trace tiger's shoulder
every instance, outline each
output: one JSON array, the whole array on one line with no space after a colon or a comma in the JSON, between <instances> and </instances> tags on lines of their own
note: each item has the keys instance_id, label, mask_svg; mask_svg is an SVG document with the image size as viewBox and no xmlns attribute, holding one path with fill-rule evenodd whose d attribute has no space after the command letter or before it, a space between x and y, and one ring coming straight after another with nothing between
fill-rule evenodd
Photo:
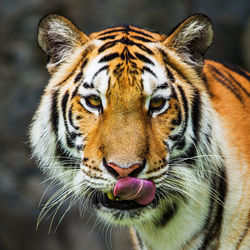
<instances>
[{"instance_id":1,"label":"tiger's shoulder","mask_svg":"<svg viewBox=\"0 0 250 250\"><path fill-rule=\"evenodd\" d=\"M233 66L228 64L221 64L215 61L205 60L203 71L203 78L207 88L213 107L218 114L222 129L223 137L227 145L227 149L223 148L225 155L225 162L227 177L227 197L224 206L224 222L223 224L225 228L230 228L233 230L222 230L221 245L231 247L232 243L227 239L234 239L238 237L240 239L237 244L236 249L248 249L249 235L249 226L250 184L249 178L250 174L250 124L250 74L246 71L237 66Z\"/></svg>"}]
</instances>

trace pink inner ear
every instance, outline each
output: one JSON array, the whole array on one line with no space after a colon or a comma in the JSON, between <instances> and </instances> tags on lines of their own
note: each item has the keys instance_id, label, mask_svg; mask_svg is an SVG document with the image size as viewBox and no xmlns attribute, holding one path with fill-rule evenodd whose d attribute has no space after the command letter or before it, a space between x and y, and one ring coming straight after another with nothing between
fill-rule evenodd
<instances>
[{"instance_id":1,"label":"pink inner ear","mask_svg":"<svg viewBox=\"0 0 250 250\"><path fill-rule=\"evenodd\" d=\"M139 204L145 205L149 204L153 200L155 196L156 188L154 182L153 182L149 180L145 180L137 178L131 177L126 177L126 178L119 179L115 186L114 191L114 196L118 196L124 200L133 200L137 202Z\"/></svg>"}]
</instances>

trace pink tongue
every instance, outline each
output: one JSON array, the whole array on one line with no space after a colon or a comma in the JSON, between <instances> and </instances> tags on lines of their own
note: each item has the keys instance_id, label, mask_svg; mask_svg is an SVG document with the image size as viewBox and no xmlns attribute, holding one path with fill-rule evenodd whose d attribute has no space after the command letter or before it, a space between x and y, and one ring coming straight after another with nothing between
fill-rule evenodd
<instances>
[{"instance_id":1,"label":"pink tongue","mask_svg":"<svg viewBox=\"0 0 250 250\"><path fill-rule=\"evenodd\" d=\"M119 179L115 186L114 191L114 196L118 196L123 199L126 200L134 200L139 204L146 205L148 204L154 199L156 190L155 184L151 181L149 180L145 180L137 178L131 177L127 177L125 178Z\"/></svg>"}]
</instances>

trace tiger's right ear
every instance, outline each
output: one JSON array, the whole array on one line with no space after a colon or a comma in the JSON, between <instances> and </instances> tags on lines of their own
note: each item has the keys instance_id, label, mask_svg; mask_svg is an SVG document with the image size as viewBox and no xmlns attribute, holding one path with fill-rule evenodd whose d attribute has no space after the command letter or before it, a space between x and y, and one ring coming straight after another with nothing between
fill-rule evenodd
<instances>
[{"instance_id":1,"label":"tiger's right ear","mask_svg":"<svg viewBox=\"0 0 250 250\"><path fill-rule=\"evenodd\" d=\"M38 28L38 43L39 45L48 57L48 61L47 67L49 72L51 73L55 70L57 65L64 61L72 53L75 48L81 46L88 41L88 37L82 32L70 21L66 18L62 16L54 14L52 14L43 18L40 22Z\"/></svg>"}]
</instances>

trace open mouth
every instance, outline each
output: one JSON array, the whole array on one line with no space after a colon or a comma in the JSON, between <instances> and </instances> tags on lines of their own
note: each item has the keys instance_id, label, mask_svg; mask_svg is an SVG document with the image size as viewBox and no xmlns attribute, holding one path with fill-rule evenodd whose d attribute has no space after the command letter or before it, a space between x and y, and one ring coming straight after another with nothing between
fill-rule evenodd
<instances>
[{"instance_id":1,"label":"open mouth","mask_svg":"<svg viewBox=\"0 0 250 250\"><path fill-rule=\"evenodd\" d=\"M95 197L95 204L101 203L104 207L116 209L125 210L136 209L144 207L152 203L155 199L156 188L154 182L150 180L146 180L133 177L126 177L118 180L113 190L109 192L105 193L99 192Z\"/></svg>"},{"instance_id":2,"label":"open mouth","mask_svg":"<svg viewBox=\"0 0 250 250\"><path fill-rule=\"evenodd\" d=\"M115 197L112 196L111 193L103 193L98 191L95 196L94 199L94 205L97 206L100 204L105 207L111 209L125 210L140 209L149 206L153 208L157 206L158 202L158 196L156 196L153 200L153 201L146 205L140 204L133 200L123 200L119 198Z\"/></svg>"}]
</instances>

